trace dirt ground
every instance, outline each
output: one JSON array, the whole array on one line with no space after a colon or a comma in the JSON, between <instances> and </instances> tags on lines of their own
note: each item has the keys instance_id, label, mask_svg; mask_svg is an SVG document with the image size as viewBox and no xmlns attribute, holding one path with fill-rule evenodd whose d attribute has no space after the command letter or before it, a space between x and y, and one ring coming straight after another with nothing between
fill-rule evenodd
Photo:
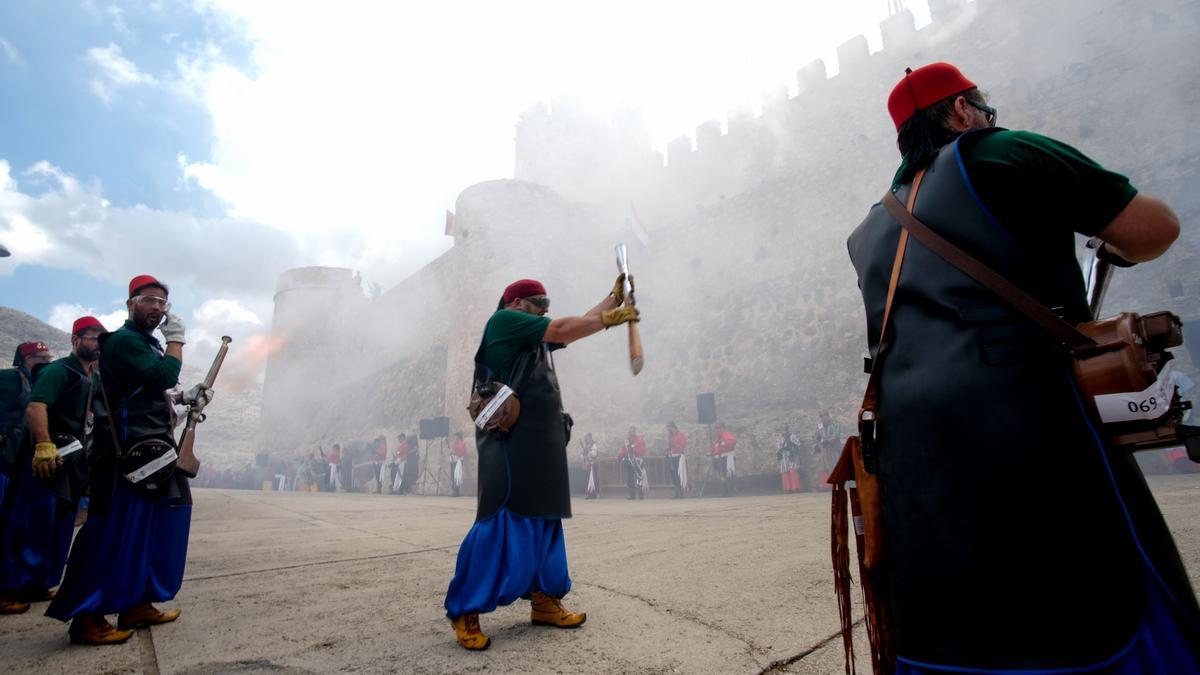
<instances>
[{"instance_id":1,"label":"dirt ground","mask_svg":"<svg viewBox=\"0 0 1200 675\"><path fill-rule=\"evenodd\" d=\"M527 603L521 601L482 618L494 642L486 653L467 653L456 646L441 606L459 543L473 521L473 498L197 490L185 584L174 604L184 610L179 622L141 631L125 645L101 648L69 646L64 625L44 617L44 602L23 616L0 617L0 661L13 672L132 673L482 672L567 673L841 673L840 639L829 565L828 494L783 495L722 499L574 501L575 517L564 526L574 586L567 607L588 612L587 625L573 632L529 625ZM1200 581L1200 525L1196 521L1200 474L1150 479L1196 584Z\"/></svg>"}]
</instances>

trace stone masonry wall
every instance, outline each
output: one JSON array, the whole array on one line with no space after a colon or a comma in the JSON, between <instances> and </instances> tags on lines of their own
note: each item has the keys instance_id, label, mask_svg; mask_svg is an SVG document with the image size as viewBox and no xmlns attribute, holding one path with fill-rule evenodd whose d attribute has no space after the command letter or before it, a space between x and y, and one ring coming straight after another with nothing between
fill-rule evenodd
<instances>
[{"instance_id":1,"label":"stone masonry wall","mask_svg":"<svg viewBox=\"0 0 1200 675\"><path fill-rule=\"evenodd\" d=\"M532 109L517 125L516 180L487 182L464 189L456 207L455 248L374 302L379 316L369 352L384 355L382 364L356 380L347 395L376 397L410 429L418 418L446 414L454 429L468 431L465 408L472 358L484 324L505 284L526 275L544 280L553 298L552 315L581 314L606 294L615 270L611 246L620 240L630 245L630 263L638 281L647 369L635 379L628 371L624 328L586 339L556 354L566 407L576 417L576 438L591 431L605 455L614 455L629 425L640 427L653 455L661 452L664 422L675 419L690 437L695 472L707 430L695 423L695 394L715 391L719 415L739 437L739 472L767 476L775 471L775 439L784 422L804 440L810 436L820 409L829 408L848 433L865 382L860 359L866 347L861 303L844 240L890 183L898 161L885 96L906 67L943 59L956 63L990 95L1003 127L1032 129L1068 142L1172 204L1186 225L1180 241L1163 259L1116 275L1106 311L1172 309L1188 320L1200 320L1200 232L1200 134L1191 120L1200 103L1200 59L1190 50L1200 13L1197 0L1020 2L936 0L930 4L934 23L917 31L907 11L883 22L884 50L871 55L861 35L839 47L839 74L831 79L819 60L798 70L795 98L782 87L766 96L761 117L735 109L723 125L712 121L668 145L666 162L652 151L636 118L590 122L567 100ZM1178 366L1196 377L1197 365L1181 353ZM388 414L372 413L366 424L389 426ZM641 242L630 224L634 210L646 235Z\"/></svg>"}]
</instances>

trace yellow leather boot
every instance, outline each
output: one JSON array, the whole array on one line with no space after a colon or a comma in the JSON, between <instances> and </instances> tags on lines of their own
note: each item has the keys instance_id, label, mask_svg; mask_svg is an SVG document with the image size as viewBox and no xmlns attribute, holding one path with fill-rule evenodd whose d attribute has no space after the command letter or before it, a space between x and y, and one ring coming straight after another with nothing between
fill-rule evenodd
<instances>
[{"instance_id":1,"label":"yellow leather boot","mask_svg":"<svg viewBox=\"0 0 1200 675\"><path fill-rule=\"evenodd\" d=\"M121 630L128 630L146 626L158 625L175 621L182 613L178 608L164 612L159 610L149 603L144 603L119 614L117 627Z\"/></svg>"},{"instance_id":2,"label":"yellow leather boot","mask_svg":"<svg viewBox=\"0 0 1200 675\"><path fill-rule=\"evenodd\" d=\"M560 599L547 596L540 592L532 592L530 597L531 605L531 623L535 625L547 625L562 628L576 628L582 625L586 620L586 613L574 613L567 610L563 607Z\"/></svg>"},{"instance_id":3,"label":"yellow leather boot","mask_svg":"<svg viewBox=\"0 0 1200 675\"><path fill-rule=\"evenodd\" d=\"M459 645L468 650L479 651L486 650L490 645L490 637L483 633L480 627L478 613L471 613L450 619L455 631L457 641Z\"/></svg>"},{"instance_id":4,"label":"yellow leather boot","mask_svg":"<svg viewBox=\"0 0 1200 675\"><path fill-rule=\"evenodd\" d=\"M0 598L0 614L20 614L30 610L30 603L10 597Z\"/></svg>"},{"instance_id":5,"label":"yellow leather boot","mask_svg":"<svg viewBox=\"0 0 1200 675\"><path fill-rule=\"evenodd\" d=\"M94 645L101 645L120 644L128 640L135 632L131 629L123 630L114 628L102 615L80 614L73 619L69 629L70 641L75 644Z\"/></svg>"}]
</instances>

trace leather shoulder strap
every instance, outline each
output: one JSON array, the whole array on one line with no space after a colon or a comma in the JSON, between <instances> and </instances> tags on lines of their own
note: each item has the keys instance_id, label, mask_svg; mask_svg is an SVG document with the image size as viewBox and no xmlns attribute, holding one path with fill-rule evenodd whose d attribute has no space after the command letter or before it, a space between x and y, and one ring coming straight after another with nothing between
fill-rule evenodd
<instances>
[{"instance_id":1,"label":"leather shoulder strap","mask_svg":"<svg viewBox=\"0 0 1200 675\"><path fill-rule=\"evenodd\" d=\"M901 228L889 282L885 305L884 316L881 326L876 348L860 414L860 432L863 419L873 419L877 401L877 375L880 361L883 356L884 343L890 319L890 313L899 279L907 246L909 232L908 228ZM907 200L907 209L911 212L926 169L921 169L915 174ZM892 201L899 206L899 200L889 191L884 201L885 205ZM863 411L870 411L871 417L864 418Z\"/></svg>"},{"instance_id":2,"label":"leather shoulder strap","mask_svg":"<svg viewBox=\"0 0 1200 675\"><path fill-rule=\"evenodd\" d=\"M1096 343L1062 318L1055 314L1034 298L985 265L939 235L911 214L911 206L906 210L890 192L883 197L883 203L891 215L899 221L905 230L911 232L921 243L955 267L997 295L1059 340L1070 347L1073 352L1084 352L1097 347Z\"/></svg>"}]
</instances>

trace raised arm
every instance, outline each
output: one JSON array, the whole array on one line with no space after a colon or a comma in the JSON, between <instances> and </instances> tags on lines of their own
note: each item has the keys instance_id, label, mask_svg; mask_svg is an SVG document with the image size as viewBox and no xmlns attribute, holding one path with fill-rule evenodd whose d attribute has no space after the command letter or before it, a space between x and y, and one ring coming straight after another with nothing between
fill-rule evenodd
<instances>
[{"instance_id":1,"label":"raised arm","mask_svg":"<svg viewBox=\"0 0 1200 675\"><path fill-rule=\"evenodd\" d=\"M1109 250L1125 260L1134 263L1151 261L1163 254L1177 238L1180 232L1180 224L1177 216L1164 201L1152 196L1139 192L1097 236L1103 241Z\"/></svg>"}]
</instances>

